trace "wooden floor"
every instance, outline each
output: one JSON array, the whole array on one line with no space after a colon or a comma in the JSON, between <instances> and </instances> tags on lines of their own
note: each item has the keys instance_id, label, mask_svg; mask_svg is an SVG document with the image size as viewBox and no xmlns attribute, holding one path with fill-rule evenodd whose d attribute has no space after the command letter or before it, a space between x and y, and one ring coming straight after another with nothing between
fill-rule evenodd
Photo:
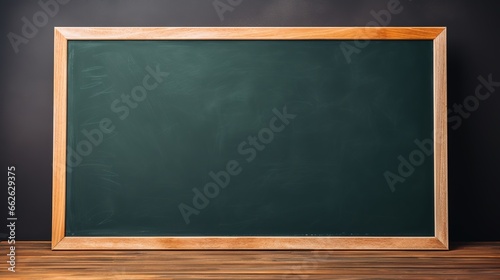
<instances>
[{"instance_id":1,"label":"wooden floor","mask_svg":"<svg viewBox=\"0 0 500 280\"><path fill-rule=\"evenodd\" d=\"M0 279L184 279L407 279L500 279L500 243L482 243L452 244L451 251L51 251L49 242L18 242L16 244L16 273L7 271L7 243L2 242L0 258L1 264Z\"/></svg>"}]
</instances>

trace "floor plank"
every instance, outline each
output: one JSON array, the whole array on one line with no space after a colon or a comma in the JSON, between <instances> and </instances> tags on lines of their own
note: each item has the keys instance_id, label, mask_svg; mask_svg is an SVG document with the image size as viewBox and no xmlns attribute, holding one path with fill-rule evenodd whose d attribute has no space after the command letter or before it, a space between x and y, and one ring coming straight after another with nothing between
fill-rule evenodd
<instances>
[{"instance_id":1,"label":"floor plank","mask_svg":"<svg viewBox=\"0 0 500 280\"><path fill-rule=\"evenodd\" d=\"M16 273L8 272L7 256L8 248L6 242L2 242L0 258L1 264L0 279L472 279L500 279L500 242L486 243L471 243L453 244L450 251L50 251L50 242L26 242L17 241L16 246Z\"/></svg>"}]
</instances>

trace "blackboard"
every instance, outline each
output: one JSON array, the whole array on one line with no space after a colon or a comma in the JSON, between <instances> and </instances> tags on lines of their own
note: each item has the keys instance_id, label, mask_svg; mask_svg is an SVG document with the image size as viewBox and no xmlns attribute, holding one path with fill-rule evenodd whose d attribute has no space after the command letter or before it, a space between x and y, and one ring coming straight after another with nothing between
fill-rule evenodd
<instances>
[{"instance_id":1,"label":"blackboard","mask_svg":"<svg viewBox=\"0 0 500 280\"><path fill-rule=\"evenodd\" d=\"M65 137L64 188L64 238L80 240L134 238L138 240L161 238L184 240L191 238L220 238L224 248L247 248L240 245L233 247L223 241L238 238L276 240L294 238L308 243L293 248L318 248L311 241L322 237L321 248L343 248L335 242L325 246L324 241L338 238L394 240L398 238L436 240L436 178L435 130L436 123L435 40L427 40L375 38L363 45L353 39L321 40L274 38L258 39L210 39L202 38L151 40L143 38L112 40L67 40ZM248 247L279 249L266 241L265 245ZM162 246L165 250L177 246Z\"/></svg>"}]
</instances>

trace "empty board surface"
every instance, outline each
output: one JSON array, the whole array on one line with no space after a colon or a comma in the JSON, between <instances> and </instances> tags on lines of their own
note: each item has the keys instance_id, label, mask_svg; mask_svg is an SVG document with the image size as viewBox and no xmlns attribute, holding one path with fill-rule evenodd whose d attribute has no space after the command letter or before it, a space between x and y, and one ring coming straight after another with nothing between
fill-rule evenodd
<instances>
[{"instance_id":1,"label":"empty board surface","mask_svg":"<svg viewBox=\"0 0 500 280\"><path fill-rule=\"evenodd\" d=\"M237 41L194 40L190 41L68 41L68 95L66 217L66 236L434 236L434 174L432 139L433 123L433 41L370 41L367 46L350 54L345 45L356 46L350 41L328 40L307 41L265 40Z\"/></svg>"}]
</instances>

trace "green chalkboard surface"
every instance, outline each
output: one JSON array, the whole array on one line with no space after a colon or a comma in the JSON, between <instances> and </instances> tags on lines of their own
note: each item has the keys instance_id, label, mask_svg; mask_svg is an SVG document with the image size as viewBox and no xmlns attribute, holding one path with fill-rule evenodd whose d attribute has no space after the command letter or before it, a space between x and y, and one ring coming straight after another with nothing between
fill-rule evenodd
<instances>
[{"instance_id":1,"label":"green chalkboard surface","mask_svg":"<svg viewBox=\"0 0 500 280\"><path fill-rule=\"evenodd\" d=\"M432 150L426 152L426 139L431 139L433 128L433 44L431 40L413 41L370 41L369 45L350 54L347 60L341 45L349 41L323 40L309 41L263 40L241 41L235 40L167 41L68 41L68 86L66 236L434 236L434 180Z\"/></svg>"}]
</instances>

